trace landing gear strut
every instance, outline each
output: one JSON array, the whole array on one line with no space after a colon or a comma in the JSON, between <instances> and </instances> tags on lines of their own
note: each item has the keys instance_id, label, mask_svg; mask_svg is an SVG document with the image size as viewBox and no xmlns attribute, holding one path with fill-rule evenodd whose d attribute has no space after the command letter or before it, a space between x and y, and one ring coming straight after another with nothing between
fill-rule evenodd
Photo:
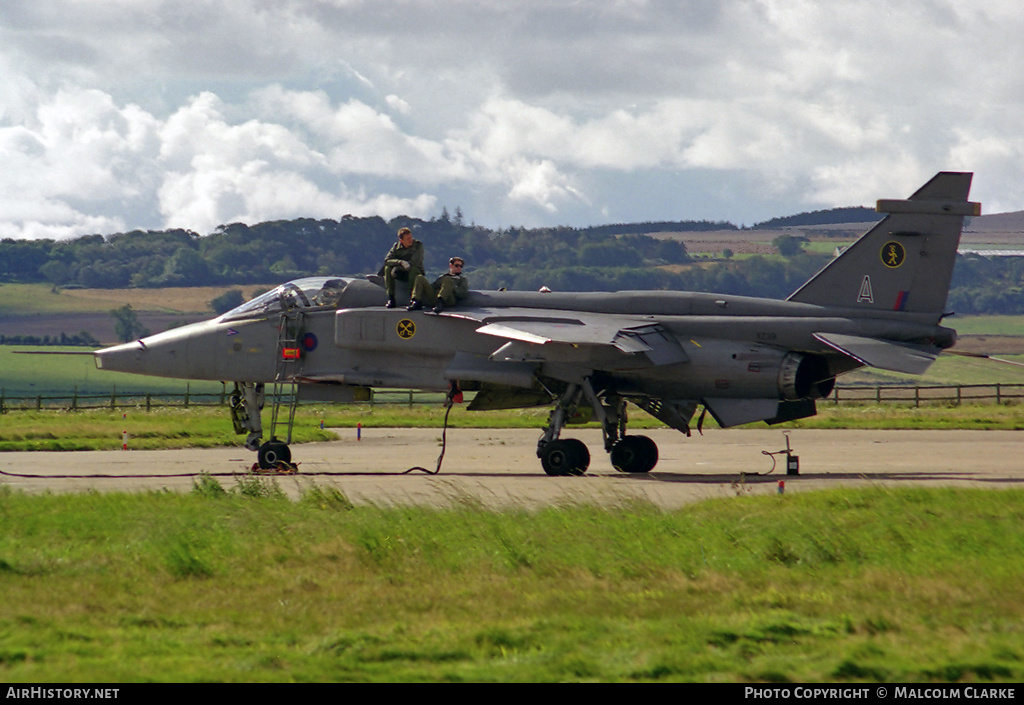
<instances>
[{"instance_id":1,"label":"landing gear strut","mask_svg":"<svg viewBox=\"0 0 1024 705\"><path fill-rule=\"evenodd\" d=\"M582 392L580 385L570 383L550 414L548 426L538 443L537 454L547 475L556 476L583 475L590 464L590 453L584 444L576 439L559 439L559 435L567 420L576 411Z\"/></svg>"},{"instance_id":2,"label":"landing gear strut","mask_svg":"<svg viewBox=\"0 0 1024 705\"><path fill-rule=\"evenodd\" d=\"M576 439L559 439L561 430L583 400L589 402L597 419L601 422L605 451L609 452L612 465L618 471L628 473L646 473L651 471L658 462L658 450L656 444L649 437L640 435L626 435L626 400L616 393L606 393L604 402L594 390L590 378L584 378L581 383L570 383L559 398L549 418L548 426L538 443L537 453L545 473L554 476L581 475L585 473L590 464L590 453L584 444Z\"/></svg>"},{"instance_id":3,"label":"landing gear strut","mask_svg":"<svg viewBox=\"0 0 1024 705\"><path fill-rule=\"evenodd\" d=\"M255 451L259 448L262 435L261 411L265 403L264 384L240 383L236 382L234 389L229 398L230 411L235 433L240 435L248 432L245 444L246 449Z\"/></svg>"}]
</instances>

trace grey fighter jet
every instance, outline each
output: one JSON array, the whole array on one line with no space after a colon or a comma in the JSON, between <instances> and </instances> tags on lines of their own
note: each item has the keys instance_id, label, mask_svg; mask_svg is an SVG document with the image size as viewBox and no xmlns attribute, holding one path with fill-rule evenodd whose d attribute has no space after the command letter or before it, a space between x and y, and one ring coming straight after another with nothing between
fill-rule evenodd
<instances>
[{"instance_id":1,"label":"grey fighter jet","mask_svg":"<svg viewBox=\"0 0 1024 705\"><path fill-rule=\"evenodd\" d=\"M99 368L175 378L233 381L232 420L264 468L290 461L290 428L298 401L358 401L376 387L477 391L469 410L554 405L536 451L548 475L582 474L590 466L590 452L580 440L560 437L566 422L580 409L589 409L602 426L604 443L614 469L629 473L649 473L659 459L656 444L646 436L627 434L626 400L688 436L698 408L724 428L761 420L773 424L815 415L815 400L829 396L837 376L864 366L920 374L957 339L955 330L941 326L964 217L980 214L980 205L967 200L973 174L941 172L906 200L879 200L878 208L886 217L784 301L702 293L647 291L600 293L473 292L456 307L437 314L384 308L387 297L382 286L366 279L310 278L291 281L217 318L95 352ZM260 412L265 394L273 399L270 440L264 441ZM279 440L277 427L287 425L288 437Z\"/></svg>"}]
</instances>

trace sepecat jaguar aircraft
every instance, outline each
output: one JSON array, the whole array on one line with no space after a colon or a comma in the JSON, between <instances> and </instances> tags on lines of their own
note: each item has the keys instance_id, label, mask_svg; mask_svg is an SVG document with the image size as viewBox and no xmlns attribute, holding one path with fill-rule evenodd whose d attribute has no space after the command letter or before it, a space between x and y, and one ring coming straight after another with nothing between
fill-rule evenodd
<instances>
[{"instance_id":1,"label":"sepecat jaguar aircraft","mask_svg":"<svg viewBox=\"0 0 1024 705\"><path fill-rule=\"evenodd\" d=\"M698 407L710 415L724 428L761 420L773 424L815 415L815 400L829 396L837 376L863 366L919 374L957 340L955 330L941 326L964 217L980 215L980 204L968 201L972 173L941 172L906 200L880 200L876 208L887 216L785 300L690 292L636 291L589 293L477 291L439 314L386 307L385 288L370 279L313 277L291 281L221 316L94 352L98 368L158 376L235 382L231 418L265 469L290 460L291 427L298 402L367 400L373 387L476 392L469 410L554 406L536 451L548 475L582 474L589 467L591 453L581 441L560 435L577 408L590 411L603 429L604 448L615 470L646 474L658 463L658 448L647 436L627 434L627 400L687 436ZM265 394L272 397L271 439L264 441L261 415ZM280 425L288 426L285 439L277 438Z\"/></svg>"}]
</instances>

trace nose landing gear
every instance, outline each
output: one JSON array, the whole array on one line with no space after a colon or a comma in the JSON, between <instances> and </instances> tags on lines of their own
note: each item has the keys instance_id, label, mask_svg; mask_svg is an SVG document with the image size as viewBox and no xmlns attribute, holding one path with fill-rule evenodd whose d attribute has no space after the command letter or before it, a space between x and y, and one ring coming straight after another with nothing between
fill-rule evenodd
<instances>
[{"instance_id":1,"label":"nose landing gear","mask_svg":"<svg viewBox=\"0 0 1024 705\"><path fill-rule=\"evenodd\" d=\"M294 467L291 463L291 455L289 446L285 443L280 441L273 437L271 440L264 443L260 446L257 452L258 464L259 468L265 470L292 470Z\"/></svg>"}]
</instances>

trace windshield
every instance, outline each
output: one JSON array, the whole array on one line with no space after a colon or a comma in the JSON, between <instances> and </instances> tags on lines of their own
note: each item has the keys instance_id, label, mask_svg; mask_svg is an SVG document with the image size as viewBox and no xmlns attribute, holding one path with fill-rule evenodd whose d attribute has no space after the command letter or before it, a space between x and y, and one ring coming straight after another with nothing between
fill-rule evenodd
<instances>
[{"instance_id":1,"label":"windshield","mask_svg":"<svg viewBox=\"0 0 1024 705\"><path fill-rule=\"evenodd\" d=\"M342 291L351 280L339 277L309 277L288 282L247 302L223 315L223 319L228 320L239 318L263 316L288 309L303 308L331 307L336 306Z\"/></svg>"}]
</instances>

